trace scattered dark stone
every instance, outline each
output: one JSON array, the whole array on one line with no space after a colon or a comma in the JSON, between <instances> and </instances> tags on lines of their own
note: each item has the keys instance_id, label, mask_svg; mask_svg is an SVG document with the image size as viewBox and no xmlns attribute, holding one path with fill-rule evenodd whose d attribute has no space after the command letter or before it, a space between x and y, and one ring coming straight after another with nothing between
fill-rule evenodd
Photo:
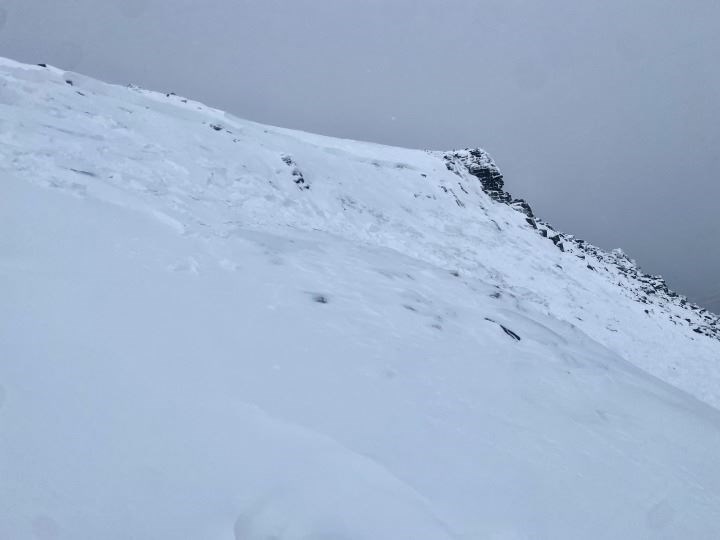
<instances>
[{"instance_id":1,"label":"scattered dark stone","mask_svg":"<svg viewBox=\"0 0 720 540\"><path fill-rule=\"evenodd\" d=\"M94 173L89 171L74 169L75 168L70 168L69 170L78 174L79 174L92 177L96 177L98 176Z\"/></svg>"},{"instance_id":2,"label":"scattered dark stone","mask_svg":"<svg viewBox=\"0 0 720 540\"><path fill-rule=\"evenodd\" d=\"M465 207L465 204L460 200L452 189L446 187L441 185L440 188L445 192L443 193L448 193L452 195L453 196L456 203L459 207Z\"/></svg>"},{"instance_id":3,"label":"scattered dark stone","mask_svg":"<svg viewBox=\"0 0 720 540\"><path fill-rule=\"evenodd\" d=\"M294 183L302 190L310 190L310 185L306 181L303 174L297 166L292 157L288 155L282 155L281 158L286 165L292 169L291 174L293 178Z\"/></svg>"},{"instance_id":4,"label":"scattered dark stone","mask_svg":"<svg viewBox=\"0 0 720 540\"><path fill-rule=\"evenodd\" d=\"M514 199L511 204L513 208L525 214L527 217L531 218L535 217L532 210L530 206L525 200L521 199Z\"/></svg>"},{"instance_id":5,"label":"scattered dark stone","mask_svg":"<svg viewBox=\"0 0 720 540\"><path fill-rule=\"evenodd\" d=\"M451 269L450 274L456 277L459 277L460 275L460 274L458 270L452 270Z\"/></svg>"},{"instance_id":6,"label":"scattered dark stone","mask_svg":"<svg viewBox=\"0 0 720 540\"><path fill-rule=\"evenodd\" d=\"M38 63L40 64L36 64L41 67L46 68L48 67L46 63Z\"/></svg>"},{"instance_id":7,"label":"scattered dark stone","mask_svg":"<svg viewBox=\"0 0 720 540\"><path fill-rule=\"evenodd\" d=\"M329 301L328 297L324 295L320 294L314 294L312 297L313 301L319 303L323 304L327 304Z\"/></svg>"},{"instance_id":8,"label":"scattered dark stone","mask_svg":"<svg viewBox=\"0 0 720 540\"><path fill-rule=\"evenodd\" d=\"M511 330L504 326L505 325L500 324L500 326L505 333L512 338L518 341L522 340L521 339L520 336Z\"/></svg>"},{"instance_id":9,"label":"scattered dark stone","mask_svg":"<svg viewBox=\"0 0 720 540\"><path fill-rule=\"evenodd\" d=\"M550 237L550 240L555 244L553 245L557 246L563 253L565 250L563 243L561 242L561 238L562 238L560 234L553 235L555 236Z\"/></svg>"},{"instance_id":10,"label":"scattered dark stone","mask_svg":"<svg viewBox=\"0 0 720 540\"><path fill-rule=\"evenodd\" d=\"M71 85L69 86L74 86L74 85L73 81L68 79L69 80L65 80L66 84Z\"/></svg>"},{"instance_id":11,"label":"scattered dark stone","mask_svg":"<svg viewBox=\"0 0 720 540\"><path fill-rule=\"evenodd\" d=\"M403 304L402 307L408 310L413 312L417 312L417 309L411 305Z\"/></svg>"},{"instance_id":12,"label":"scattered dark stone","mask_svg":"<svg viewBox=\"0 0 720 540\"><path fill-rule=\"evenodd\" d=\"M210 126L213 130L218 131L220 131L224 128L220 125L216 124L210 124Z\"/></svg>"},{"instance_id":13,"label":"scattered dark stone","mask_svg":"<svg viewBox=\"0 0 720 540\"><path fill-rule=\"evenodd\" d=\"M492 319L485 316L485 320L499 325L504 332L509 336L518 341L522 340L521 339L519 335L514 332L503 325Z\"/></svg>"},{"instance_id":14,"label":"scattered dark stone","mask_svg":"<svg viewBox=\"0 0 720 540\"><path fill-rule=\"evenodd\" d=\"M537 227L536 223L534 219L530 217L526 217L526 221L533 229L537 229Z\"/></svg>"}]
</instances>

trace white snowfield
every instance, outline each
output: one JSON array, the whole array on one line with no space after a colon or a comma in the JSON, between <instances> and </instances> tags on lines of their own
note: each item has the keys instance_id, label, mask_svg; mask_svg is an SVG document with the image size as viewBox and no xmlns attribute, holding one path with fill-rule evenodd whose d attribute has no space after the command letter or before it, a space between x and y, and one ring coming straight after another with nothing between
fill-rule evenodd
<instances>
[{"instance_id":1,"label":"white snowfield","mask_svg":"<svg viewBox=\"0 0 720 540\"><path fill-rule=\"evenodd\" d=\"M720 539L720 385L720 340L694 333L671 319L685 315L633 301L612 278L538 235L519 212L490 200L474 177L453 175L438 154L330 138L251 123L177 96L108 85L74 73L0 60L0 539L422 540L531 539Z\"/></svg>"}]
</instances>

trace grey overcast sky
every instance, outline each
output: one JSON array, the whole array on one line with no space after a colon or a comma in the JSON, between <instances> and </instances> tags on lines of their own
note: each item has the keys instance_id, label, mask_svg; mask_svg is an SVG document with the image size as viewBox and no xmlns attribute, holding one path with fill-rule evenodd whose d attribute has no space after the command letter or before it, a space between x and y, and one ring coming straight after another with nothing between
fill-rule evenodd
<instances>
[{"instance_id":1,"label":"grey overcast sky","mask_svg":"<svg viewBox=\"0 0 720 540\"><path fill-rule=\"evenodd\" d=\"M505 173L508 190L529 200L538 214L557 227L606 248L621 247L649 272L663 274L674 288L720 313L720 0L76 0L0 0L0 55L27 62L45 62L117 83L132 82L155 90L174 91L257 121L331 135L418 148L447 149L479 145L489 150Z\"/></svg>"}]
</instances>

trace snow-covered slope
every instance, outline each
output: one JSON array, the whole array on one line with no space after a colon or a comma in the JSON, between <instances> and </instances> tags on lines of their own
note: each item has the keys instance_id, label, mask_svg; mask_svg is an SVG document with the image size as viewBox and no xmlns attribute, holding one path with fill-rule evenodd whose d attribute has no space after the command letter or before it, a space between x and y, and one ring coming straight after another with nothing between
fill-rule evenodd
<instances>
[{"instance_id":1,"label":"snow-covered slope","mask_svg":"<svg viewBox=\"0 0 720 540\"><path fill-rule=\"evenodd\" d=\"M720 529L720 411L720 344L715 317L677 298L619 254L607 254L553 230L504 193L499 172L483 151L433 153L340 140L246 122L180 97L106 85L79 75L2 60L0 64L0 407L0 538L291 540L394 540L510 538L718 538Z\"/></svg>"}]
</instances>

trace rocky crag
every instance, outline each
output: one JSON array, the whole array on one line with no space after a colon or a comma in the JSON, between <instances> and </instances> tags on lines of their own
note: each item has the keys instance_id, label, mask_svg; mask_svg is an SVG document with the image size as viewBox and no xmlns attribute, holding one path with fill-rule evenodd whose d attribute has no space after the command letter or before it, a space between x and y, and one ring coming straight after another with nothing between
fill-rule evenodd
<instances>
[{"instance_id":1,"label":"rocky crag","mask_svg":"<svg viewBox=\"0 0 720 540\"><path fill-rule=\"evenodd\" d=\"M487 152L479 148L448 151L442 155L448 169L459 176L466 172L478 179L484 192L496 203L507 205L524 214L528 225L550 241L562 251L586 261L588 269L603 274L627 295L637 301L646 305L645 312L649 315L655 311L663 312L674 324L687 326L689 330L697 334L720 340L720 317L691 301L684 296L670 289L662 276L645 273L638 264L619 248L608 252L588 242L557 230L547 222L537 217L528 202L523 199L513 197L505 188L503 174Z\"/></svg>"}]
</instances>

